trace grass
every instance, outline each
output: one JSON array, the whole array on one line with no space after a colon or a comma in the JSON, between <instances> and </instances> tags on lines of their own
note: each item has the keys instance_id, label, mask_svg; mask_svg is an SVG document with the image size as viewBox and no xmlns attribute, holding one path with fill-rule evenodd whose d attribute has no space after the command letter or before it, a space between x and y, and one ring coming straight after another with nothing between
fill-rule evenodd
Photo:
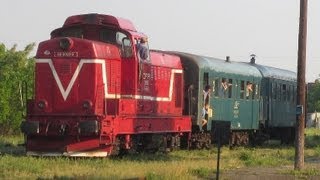
<instances>
[{"instance_id":1,"label":"grass","mask_svg":"<svg viewBox=\"0 0 320 180\"><path fill-rule=\"evenodd\" d=\"M312 128L305 130L306 137L305 142L306 147L319 147L320 143L320 129Z\"/></svg>"},{"instance_id":2,"label":"grass","mask_svg":"<svg viewBox=\"0 0 320 180\"><path fill-rule=\"evenodd\" d=\"M209 178L215 177L216 169L217 149L187 151L183 150L177 151L167 154L155 153L157 154L148 154L130 155L119 158L77 158L55 157L46 158L44 157L29 157L24 155L24 147L18 145L23 143L23 136L0 136L0 179L14 178L15 179L149 179L153 180L168 179L186 179ZM231 150L227 147L221 148L221 158L220 165L221 173L236 169L263 167L270 168L287 166L292 167L294 160L294 146L283 146L271 144L260 147L239 147ZM320 141L318 137L320 136L320 130L314 129L306 130L306 142L305 155L306 161L314 162L309 164L305 170L299 171L294 171L290 169L283 170L278 173L282 173L303 178L311 176L320 175L318 172L320 160Z\"/></svg>"},{"instance_id":3,"label":"grass","mask_svg":"<svg viewBox=\"0 0 320 180\"><path fill-rule=\"evenodd\" d=\"M289 174L294 175L294 176L299 178L300 179L311 179L308 177L315 176L320 176L320 173L318 168L307 168L309 169L304 169L299 171L295 170L286 170L281 172L284 174Z\"/></svg>"},{"instance_id":4,"label":"grass","mask_svg":"<svg viewBox=\"0 0 320 180\"><path fill-rule=\"evenodd\" d=\"M247 166L259 166L270 167L275 166L280 164L284 165L288 165L293 161L294 153L294 152L293 148L289 147L278 147L277 149L273 148L253 148L241 149L239 153L239 157L238 158Z\"/></svg>"}]
</instances>

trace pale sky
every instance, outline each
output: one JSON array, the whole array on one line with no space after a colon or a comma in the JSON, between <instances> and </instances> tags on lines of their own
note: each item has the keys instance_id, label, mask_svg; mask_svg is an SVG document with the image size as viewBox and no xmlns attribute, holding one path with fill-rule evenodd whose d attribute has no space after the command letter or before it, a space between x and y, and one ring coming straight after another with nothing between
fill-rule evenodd
<instances>
[{"instance_id":1,"label":"pale sky","mask_svg":"<svg viewBox=\"0 0 320 180\"><path fill-rule=\"evenodd\" d=\"M180 51L220 58L230 56L232 61L249 61L250 54L257 54L257 63L291 70L297 72L297 58L299 19L299 10L300 0L157 0L50 0L1 0L0 13L1 20L0 43L4 43L9 48L18 43L18 49L22 49L28 44L33 42L38 43L49 38L51 30L61 27L67 17L76 14L96 13L113 15L131 20L139 31L149 36L149 46L153 49ZM319 77L320 71L320 0L309 0L308 11L307 66L306 80L310 82Z\"/></svg>"}]
</instances>

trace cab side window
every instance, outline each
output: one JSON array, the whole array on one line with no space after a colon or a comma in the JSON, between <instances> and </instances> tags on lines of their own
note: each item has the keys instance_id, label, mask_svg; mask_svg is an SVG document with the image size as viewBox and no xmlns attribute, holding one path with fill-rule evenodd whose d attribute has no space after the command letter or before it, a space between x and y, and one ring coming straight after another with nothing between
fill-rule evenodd
<instances>
[{"instance_id":1,"label":"cab side window","mask_svg":"<svg viewBox=\"0 0 320 180\"><path fill-rule=\"evenodd\" d=\"M133 56L132 43L128 37L123 37L121 43L122 41L121 48L121 56L127 58L129 58Z\"/></svg>"},{"instance_id":2,"label":"cab side window","mask_svg":"<svg viewBox=\"0 0 320 180\"><path fill-rule=\"evenodd\" d=\"M110 29L102 29L100 32L100 40L103 42L114 44L116 43L116 32L114 30Z\"/></svg>"},{"instance_id":3,"label":"cab side window","mask_svg":"<svg viewBox=\"0 0 320 180\"><path fill-rule=\"evenodd\" d=\"M100 41L108 43L113 44L120 48L120 51L121 57L127 58L132 57L132 44L130 40L127 36L127 35L121 32L113 30L114 29L102 29L100 32Z\"/></svg>"}]
</instances>

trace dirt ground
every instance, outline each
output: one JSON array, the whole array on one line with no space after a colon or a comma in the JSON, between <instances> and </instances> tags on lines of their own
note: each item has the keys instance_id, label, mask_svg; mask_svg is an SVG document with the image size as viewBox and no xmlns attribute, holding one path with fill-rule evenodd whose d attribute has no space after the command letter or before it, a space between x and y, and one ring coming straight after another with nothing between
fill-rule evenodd
<instances>
[{"instance_id":1,"label":"dirt ground","mask_svg":"<svg viewBox=\"0 0 320 180\"><path fill-rule=\"evenodd\" d=\"M265 168L261 167L253 168L244 168L231 170L222 172L220 176L220 180L301 180L320 180L320 161L320 157L316 158L310 159L305 159L305 163L304 170L302 170L306 172L309 170L307 169L319 170L317 173L319 175L308 175L304 173L297 173L296 177L291 171L294 169L293 165L291 166L273 167Z\"/></svg>"}]
</instances>

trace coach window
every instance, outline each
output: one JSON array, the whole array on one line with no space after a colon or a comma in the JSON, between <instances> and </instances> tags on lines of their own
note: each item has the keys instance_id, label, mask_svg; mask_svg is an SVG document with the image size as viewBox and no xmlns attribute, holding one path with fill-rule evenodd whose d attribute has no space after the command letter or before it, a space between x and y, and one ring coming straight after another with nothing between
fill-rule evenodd
<instances>
[{"instance_id":1,"label":"coach window","mask_svg":"<svg viewBox=\"0 0 320 180\"><path fill-rule=\"evenodd\" d=\"M257 84L256 83L253 87L254 99L259 99L260 97L259 85Z\"/></svg>"},{"instance_id":2,"label":"coach window","mask_svg":"<svg viewBox=\"0 0 320 180\"><path fill-rule=\"evenodd\" d=\"M293 91L293 104L296 104L296 100L297 96L296 97L297 90L297 86L294 86Z\"/></svg>"},{"instance_id":3,"label":"coach window","mask_svg":"<svg viewBox=\"0 0 320 180\"><path fill-rule=\"evenodd\" d=\"M213 94L216 98L217 97L219 96L219 79L214 79L212 82L212 84L213 88L212 86Z\"/></svg>"},{"instance_id":4,"label":"coach window","mask_svg":"<svg viewBox=\"0 0 320 180\"><path fill-rule=\"evenodd\" d=\"M241 81L240 88L240 97L241 99L245 99L245 82L243 81Z\"/></svg>"},{"instance_id":5,"label":"coach window","mask_svg":"<svg viewBox=\"0 0 320 180\"><path fill-rule=\"evenodd\" d=\"M286 102L287 98L287 86L284 84L282 84L281 91L282 97L282 101L285 102Z\"/></svg>"},{"instance_id":6,"label":"coach window","mask_svg":"<svg viewBox=\"0 0 320 180\"><path fill-rule=\"evenodd\" d=\"M252 87L252 99L259 99L259 88L258 84L253 84Z\"/></svg>"},{"instance_id":7,"label":"coach window","mask_svg":"<svg viewBox=\"0 0 320 180\"><path fill-rule=\"evenodd\" d=\"M290 94L291 94L290 102L293 104L294 104L294 98L296 95L294 91L294 86L291 86Z\"/></svg>"},{"instance_id":8,"label":"coach window","mask_svg":"<svg viewBox=\"0 0 320 180\"><path fill-rule=\"evenodd\" d=\"M277 87L276 83L272 83L272 96L275 101L277 98Z\"/></svg>"},{"instance_id":9,"label":"coach window","mask_svg":"<svg viewBox=\"0 0 320 180\"><path fill-rule=\"evenodd\" d=\"M291 97L291 93L292 89L291 91L292 86L288 85L287 94L287 100L289 104L291 101L292 95Z\"/></svg>"},{"instance_id":10,"label":"coach window","mask_svg":"<svg viewBox=\"0 0 320 180\"><path fill-rule=\"evenodd\" d=\"M229 79L228 82L228 98L232 98L232 83L233 83L232 79Z\"/></svg>"},{"instance_id":11,"label":"coach window","mask_svg":"<svg viewBox=\"0 0 320 180\"><path fill-rule=\"evenodd\" d=\"M247 80L246 87L246 99L252 99L253 95L253 90L254 84L252 82L248 81Z\"/></svg>"},{"instance_id":12,"label":"coach window","mask_svg":"<svg viewBox=\"0 0 320 180\"><path fill-rule=\"evenodd\" d=\"M203 87L207 87L205 86L209 85L209 73L208 72L204 72L203 75Z\"/></svg>"},{"instance_id":13,"label":"coach window","mask_svg":"<svg viewBox=\"0 0 320 180\"><path fill-rule=\"evenodd\" d=\"M282 91L281 87L282 89L281 84L277 84L277 90L278 96L277 100L280 101L281 101L282 97Z\"/></svg>"},{"instance_id":14,"label":"coach window","mask_svg":"<svg viewBox=\"0 0 320 180\"><path fill-rule=\"evenodd\" d=\"M219 91L219 97L223 98L227 98L228 96L228 90L230 86L229 85L228 79L224 78L222 78L221 81Z\"/></svg>"}]
</instances>

